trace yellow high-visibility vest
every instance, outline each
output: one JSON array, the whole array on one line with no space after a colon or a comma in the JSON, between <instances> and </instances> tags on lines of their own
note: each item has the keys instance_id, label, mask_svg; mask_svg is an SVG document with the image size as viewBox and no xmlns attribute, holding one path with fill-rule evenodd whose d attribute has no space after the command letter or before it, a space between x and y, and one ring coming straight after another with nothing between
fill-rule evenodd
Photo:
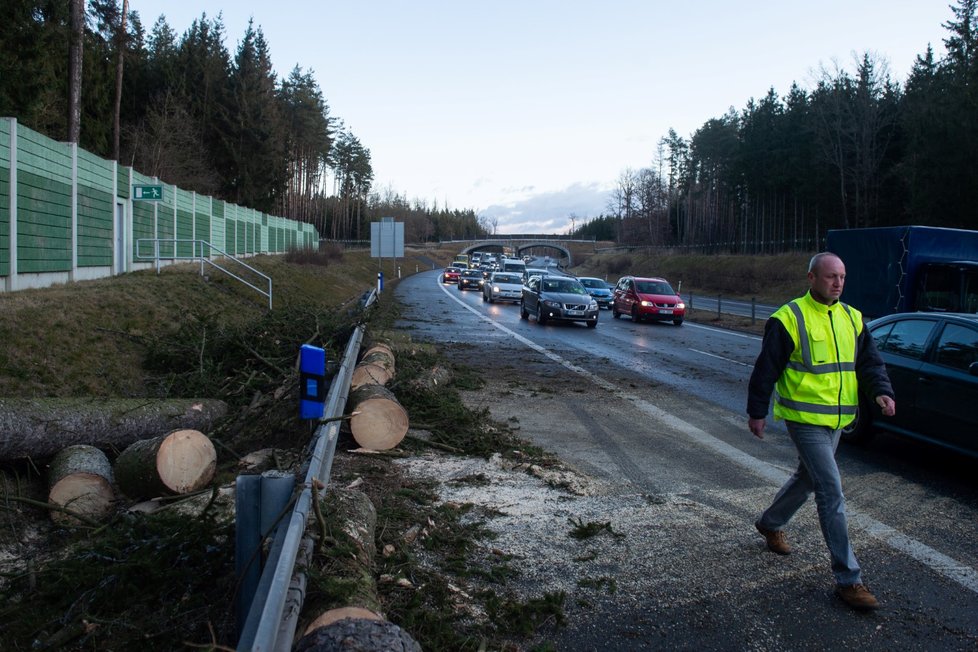
<instances>
[{"instance_id":1,"label":"yellow high-visibility vest","mask_svg":"<svg viewBox=\"0 0 978 652\"><path fill-rule=\"evenodd\" d=\"M840 302L827 306L814 300L809 292L803 297L796 299L778 309L772 316L782 322L796 345L787 366L776 384L776 393L773 411L775 417L802 423L841 428L854 421L858 404L858 394L855 367L857 339L863 328L862 315L858 310Z\"/></svg>"}]
</instances>

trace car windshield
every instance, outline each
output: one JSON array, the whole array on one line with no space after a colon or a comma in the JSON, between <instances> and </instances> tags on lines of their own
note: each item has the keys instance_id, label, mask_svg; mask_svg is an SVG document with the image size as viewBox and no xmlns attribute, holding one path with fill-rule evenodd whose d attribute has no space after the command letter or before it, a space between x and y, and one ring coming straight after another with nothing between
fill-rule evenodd
<instances>
[{"instance_id":1,"label":"car windshield","mask_svg":"<svg viewBox=\"0 0 978 652\"><path fill-rule=\"evenodd\" d=\"M595 278L582 278L578 279L583 286L587 288L600 289L607 289L607 286L605 282Z\"/></svg>"},{"instance_id":2,"label":"car windshield","mask_svg":"<svg viewBox=\"0 0 978 652\"><path fill-rule=\"evenodd\" d=\"M675 293L669 284L664 281L635 281L635 288L636 292L643 294L674 295Z\"/></svg>"},{"instance_id":3,"label":"car windshield","mask_svg":"<svg viewBox=\"0 0 978 652\"><path fill-rule=\"evenodd\" d=\"M586 294L586 291L582 285L575 280L545 279L542 284L545 292L563 293L570 294Z\"/></svg>"},{"instance_id":4,"label":"car windshield","mask_svg":"<svg viewBox=\"0 0 978 652\"><path fill-rule=\"evenodd\" d=\"M482 272L478 270L469 270L462 272L462 275L469 277L480 277L482 276Z\"/></svg>"},{"instance_id":5,"label":"car windshield","mask_svg":"<svg viewBox=\"0 0 978 652\"><path fill-rule=\"evenodd\" d=\"M493 282L504 284L518 284L522 281L517 275L513 274L496 274L493 278Z\"/></svg>"}]
</instances>

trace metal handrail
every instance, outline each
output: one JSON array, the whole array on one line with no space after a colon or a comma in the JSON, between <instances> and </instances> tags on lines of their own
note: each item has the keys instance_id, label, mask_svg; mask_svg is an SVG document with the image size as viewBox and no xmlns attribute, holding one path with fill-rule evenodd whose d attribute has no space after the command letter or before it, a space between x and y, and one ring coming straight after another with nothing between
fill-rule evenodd
<instances>
[{"instance_id":1,"label":"metal handrail","mask_svg":"<svg viewBox=\"0 0 978 652\"><path fill-rule=\"evenodd\" d=\"M365 327L361 324L355 330L349 341L339 369L330 386L322 422L315 432L310 446L312 451L305 479L299 490L287 527L277 535L261 577L237 646L238 650L254 652L287 651L291 649L294 636L297 613L285 614L285 606L313 498L312 484L328 485L335 448L340 428L338 417L342 415L349 394L351 381ZM369 306L376 297L376 290L371 290L364 305ZM288 616L290 626L283 626L283 616Z\"/></svg>"},{"instance_id":2,"label":"metal handrail","mask_svg":"<svg viewBox=\"0 0 978 652\"><path fill-rule=\"evenodd\" d=\"M165 238L145 238L136 240L135 258L142 260L154 260L157 273L160 274L160 260L200 260L200 274L204 277L204 265L206 264L234 278L268 298L268 309L272 310L272 281L270 277L232 255L204 240L195 239ZM211 260L211 253L205 254L205 247L211 252L215 252L225 259L237 263L263 279L267 282L267 290L263 290L247 280L229 270L222 267ZM160 256L160 243L173 243L172 255ZM179 253L179 243L192 243L192 255L183 255ZM153 243L153 255L147 255L140 252L142 243Z\"/></svg>"}]
</instances>

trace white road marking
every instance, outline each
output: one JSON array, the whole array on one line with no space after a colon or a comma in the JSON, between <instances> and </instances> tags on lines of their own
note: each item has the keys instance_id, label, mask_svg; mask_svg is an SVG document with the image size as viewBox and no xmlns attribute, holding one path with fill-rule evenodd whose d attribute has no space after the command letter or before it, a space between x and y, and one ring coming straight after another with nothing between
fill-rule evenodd
<instances>
[{"instance_id":1,"label":"white road marking","mask_svg":"<svg viewBox=\"0 0 978 652\"><path fill-rule=\"evenodd\" d=\"M696 329L705 330L722 334L728 336L738 337L758 341L762 340L762 338L755 335L733 331L724 330L692 323L685 321L683 328L687 327Z\"/></svg>"},{"instance_id":2,"label":"white road marking","mask_svg":"<svg viewBox=\"0 0 978 652\"><path fill-rule=\"evenodd\" d=\"M481 313L453 295L439 282L440 286L445 293L465 309L539 353L570 370L586 378L599 387L610 391L634 404L638 409L650 417L675 429L701 445L747 469L778 487L784 484L792 472L754 457L667 412L647 401L622 389L589 371L572 363ZM887 545L973 592L978 594L978 571L851 507L848 511L849 522Z\"/></svg>"},{"instance_id":3,"label":"white road marking","mask_svg":"<svg viewBox=\"0 0 978 652\"><path fill-rule=\"evenodd\" d=\"M706 356L716 358L724 361L743 366L748 367L753 367L752 364L745 363L722 356L714 354L693 348L689 348L689 350Z\"/></svg>"}]
</instances>

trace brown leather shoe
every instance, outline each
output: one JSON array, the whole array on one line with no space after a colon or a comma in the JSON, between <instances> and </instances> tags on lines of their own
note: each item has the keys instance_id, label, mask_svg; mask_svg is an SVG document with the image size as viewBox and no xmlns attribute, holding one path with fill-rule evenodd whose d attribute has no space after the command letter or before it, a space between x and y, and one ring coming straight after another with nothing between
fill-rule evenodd
<instances>
[{"instance_id":1,"label":"brown leather shoe","mask_svg":"<svg viewBox=\"0 0 978 652\"><path fill-rule=\"evenodd\" d=\"M854 609L861 610L871 610L879 608L880 604L873 594L863 584L855 584L851 585L837 585L835 594L849 606Z\"/></svg>"},{"instance_id":2,"label":"brown leather shoe","mask_svg":"<svg viewBox=\"0 0 978 652\"><path fill-rule=\"evenodd\" d=\"M786 539L785 533L780 530L771 530L764 528L756 521L755 526L759 533L765 537L767 548L771 551L781 555L787 555L791 553L791 548Z\"/></svg>"}]
</instances>

